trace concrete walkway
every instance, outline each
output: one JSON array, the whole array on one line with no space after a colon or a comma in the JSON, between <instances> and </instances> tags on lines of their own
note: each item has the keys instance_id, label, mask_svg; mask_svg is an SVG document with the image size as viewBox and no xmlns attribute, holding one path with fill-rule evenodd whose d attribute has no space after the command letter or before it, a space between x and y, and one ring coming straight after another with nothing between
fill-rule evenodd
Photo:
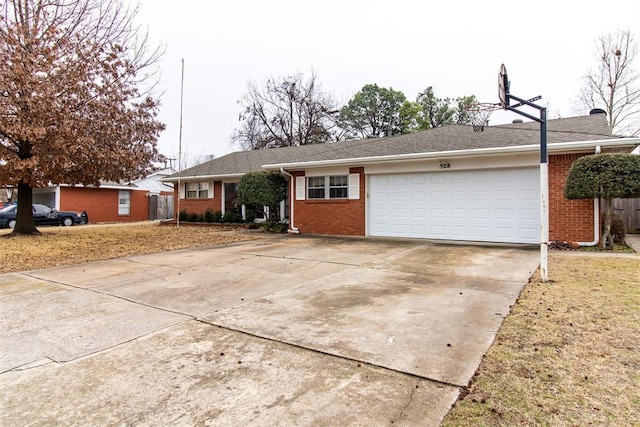
<instances>
[{"instance_id":1,"label":"concrete walkway","mask_svg":"<svg viewBox=\"0 0 640 427\"><path fill-rule=\"evenodd\" d=\"M640 254L640 234L627 234L625 238L625 243L630 247L637 253Z\"/></svg>"},{"instance_id":2,"label":"concrete walkway","mask_svg":"<svg viewBox=\"0 0 640 427\"><path fill-rule=\"evenodd\" d=\"M458 396L460 387L468 384L509 310L537 265L537 251L519 247L439 245L416 241L322 238L287 236L212 248L185 250L0 276L0 424L5 425L285 425L437 425Z\"/></svg>"}]
</instances>

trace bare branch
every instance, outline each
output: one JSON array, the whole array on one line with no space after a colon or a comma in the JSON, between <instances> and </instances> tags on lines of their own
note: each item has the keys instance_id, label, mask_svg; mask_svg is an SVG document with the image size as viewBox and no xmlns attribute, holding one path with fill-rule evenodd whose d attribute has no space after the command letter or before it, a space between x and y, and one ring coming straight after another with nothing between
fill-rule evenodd
<instances>
[{"instance_id":1,"label":"bare branch","mask_svg":"<svg viewBox=\"0 0 640 427\"><path fill-rule=\"evenodd\" d=\"M578 96L577 104L579 109L603 108L607 113L610 125L615 132L625 134L637 134L640 130L640 74L635 66L639 48L630 31L619 31L601 37L596 43L595 56L598 61L598 66L587 73L584 78L584 84Z\"/></svg>"},{"instance_id":2,"label":"bare branch","mask_svg":"<svg viewBox=\"0 0 640 427\"><path fill-rule=\"evenodd\" d=\"M280 78L271 77L265 80L260 87L254 82L248 83L248 91L239 102L243 109L240 128L235 130L232 136L232 142L243 149L253 149L302 145L329 142L332 138L332 130L335 124L335 103L331 96L323 92L317 81L317 76L313 73L307 81L301 74Z\"/></svg>"}]
</instances>

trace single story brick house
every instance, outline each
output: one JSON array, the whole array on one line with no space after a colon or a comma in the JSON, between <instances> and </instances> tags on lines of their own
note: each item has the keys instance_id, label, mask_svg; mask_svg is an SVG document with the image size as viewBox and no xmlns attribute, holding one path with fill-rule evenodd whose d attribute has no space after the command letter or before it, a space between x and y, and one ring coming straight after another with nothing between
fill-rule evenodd
<instances>
[{"instance_id":1,"label":"single story brick house","mask_svg":"<svg viewBox=\"0 0 640 427\"><path fill-rule=\"evenodd\" d=\"M172 186L162 182L163 178L174 173L173 169L168 168L155 172L144 178L128 183L104 182L98 187L78 185L51 185L47 187L33 189L33 202L46 205L54 209L80 212L87 211L90 223L111 222L122 222L145 221L151 219L156 219L155 212L150 209L150 202L153 197L164 197L171 198L173 191ZM171 205L171 215L173 214Z\"/></svg>"},{"instance_id":2,"label":"single story brick house","mask_svg":"<svg viewBox=\"0 0 640 427\"><path fill-rule=\"evenodd\" d=\"M278 171L289 178L289 195L283 209L292 232L335 235L399 237L506 243L539 243L540 205L539 124L531 122L483 127L483 132L475 132L472 126L452 125L410 134L381 138L232 153L182 171L180 188L175 186L174 198L180 198L180 210L199 213L209 208L215 211L237 209L236 186L244 173L260 170ZM596 244L599 238L599 203L592 200L569 201L562 196L568 170L576 158L598 152L630 152L640 144L640 138L624 138L612 135L604 113L548 121L549 185L549 239L573 241L586 245ZM165 180L176 183L179 177L173 174Z\"/></svg>"}]
</instances>

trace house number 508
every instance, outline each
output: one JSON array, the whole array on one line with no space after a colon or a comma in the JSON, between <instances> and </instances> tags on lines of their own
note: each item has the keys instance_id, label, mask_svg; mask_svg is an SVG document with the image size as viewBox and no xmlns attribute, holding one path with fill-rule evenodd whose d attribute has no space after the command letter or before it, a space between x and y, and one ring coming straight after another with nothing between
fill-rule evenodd
<instances>
[{"instance_id":1,"label":"house number 508","mask_svg":"<svg viewBox=\"0 0 640 427\"><path fill-rule=\"evenodd\" d=\"M445 160L441 160L440 162L439 160L439 165L440 169L447 169L451 168L451 166L450 162Z\"/></svg>"}]
</instances>

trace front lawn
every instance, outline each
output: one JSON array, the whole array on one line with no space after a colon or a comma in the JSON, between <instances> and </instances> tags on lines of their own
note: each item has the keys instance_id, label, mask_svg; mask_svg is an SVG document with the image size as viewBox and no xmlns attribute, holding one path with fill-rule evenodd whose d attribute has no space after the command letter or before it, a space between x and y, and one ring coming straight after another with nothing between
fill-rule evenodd
<instances>
[{"instance_id":1,"label":"front lawn","mask_svg":"<svg viewBox=\"0 0 640 427\"><path fill-rule=\"evenodd\" d=\"M587 426L640 426L640 257L576 254L555 252L550 255L549 272L551 283L543 284L535 276L512 309L465 396L461 398L445 420L443 426Z\"/></svg>"},{"instance_id":2,"label":"front lawn","mask_svg":"<svg viewBox=\"0 0 640 427\"><path fill-rule=\"evenodd\" d=\"M88 225L69 227L39 227L40 236L10 236L11 230L0 230L0 249L2 253L0 264L0 273L44 268L65 265L186 248L217 245L258 238L258 235L244 232L234 232L232 227L200 227L182 226L178 229L174 226L162 226L152 222L117 225Z\"/></svg>"}]
</instances>

